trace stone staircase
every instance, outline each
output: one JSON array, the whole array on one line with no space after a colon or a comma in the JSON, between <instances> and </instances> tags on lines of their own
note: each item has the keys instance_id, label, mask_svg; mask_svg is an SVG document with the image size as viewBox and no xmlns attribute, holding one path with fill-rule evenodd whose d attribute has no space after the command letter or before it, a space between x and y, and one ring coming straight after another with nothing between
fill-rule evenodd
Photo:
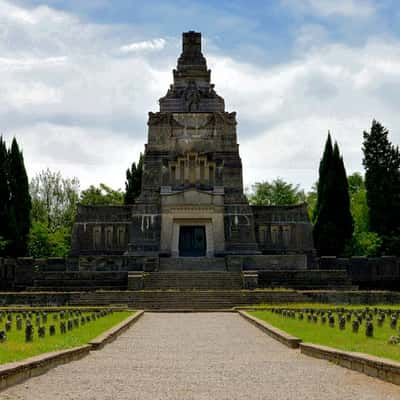
<instances>
[{"instance_id":1,"label":"stone staircase","mask_svg":"<svg viewBox=\"0 0 400 400\"><path fill-rule=\"evenodd\" d=\"M227 309L238 306L251 305L263 303L273 304L280 303L307 302L308 297L296 291L289 291L257 290L253 291L241 290L234 290L230 291L226 290L181 290L153 291L148 290L144 291L124 291L90 292L72 293L69 302L70 306L119 305L126 305L134 309L155 310L204 310Z\"/></svg>"},{"instance_id":2,"label":"stone staircase","mask_svg":"<svg viewBox=\"0 0 400 400\"><path fill-rule=\"evenodd\" d=\"M221 272L226 271L225 258L218 258L196 257L169 257L165 258L160 258L159 261L158 272L179 272L183 271L202 272L206 271Z\"/></svg>"},{"instance_id":3,"label":"stone staircase","mask_svg":"<svg viewBox=\"0 0 400 400\"><path fill-rule=\"evenodd\" d=\"M144 275L144 290L167 290L171 289L186 290L194 289L213 290L217 289L222 290L235 290L242 289L243 286L241 273L233 272L214 272L207 271L201 272L184 271L180 272L157 272L149 273Z\"/></svg>"}]
</instances>

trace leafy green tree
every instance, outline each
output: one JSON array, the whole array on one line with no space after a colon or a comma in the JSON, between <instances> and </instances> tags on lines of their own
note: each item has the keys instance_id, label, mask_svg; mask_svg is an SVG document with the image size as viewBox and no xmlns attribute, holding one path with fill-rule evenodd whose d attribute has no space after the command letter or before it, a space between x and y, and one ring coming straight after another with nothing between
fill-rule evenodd
<instances>
[{"instance_id":1,"label":"leafy green tree","mask_svg":"<svg viewBox=\"0 0 400 400\"><path fill-rule=\"evenodd\" d=\"M38 221L34 221L29 235L28 249L31 256L36 258L45 257L65 257L68 255L70 248L70 229L64 226L59 227L50 231L46 223Z\"/></svg>"},{"instance_id":2,"label":"leafy green tree","mask_svg":"<svg viewBox=\"0 0 400 400\"><path fill-rule=\"evenodd\" d=\"M312 187L310 191L308 193L307 191L306 200L308 207L308 212L310 220L310 221L315 222L314 219L316 216L316 209L318 196L317 192L318 182L316 182Z\"/></svg>"},{"instance_id":3,"label":"leafy green tree","mask_svg":"<svg viewBox=\"0 0 400 400\"><path fill-rule=\"evenodd\" d=\"M364 132L363 153L364 153L363 164L365 168L365 184L367 192L367 201L369 208L369 226L371 231L375 232L381 237L383 242L382 246L385 253L400 254L400 156L398 147L393 146L388 138L389 132L384 126L375 120L373 120L370 132Z\"/></svg>"},{"instance_id":4,"label":"leafy green tree","mask_svg":"<svg viewBox=\"0 0 400 400\"><path fill-rule=\"evenodd\" d=\"M351 175L348 176L348 182L349 192L350 196L352 196L360 191L366 190L365 189L365 184L364 179L361 173L357 172L356 172Z\"/></svg>"},{"instance_id":5,"label":"leafy green tree","mask_svg":"<svg viewBox=\"0 0 400 400\"><path fill-rule=\"evenodd\" d=\"M53 172L47 169L37 174L30 182L30 189L32 200L32 226L29 238L28 248L30 256L37 257L45 257L54 256L65 257L69 252L72 227L76 213L77 205L79 198L79 180L76 178L70 179L62 177L60 172Z\"/></svg>"},{"instance_id":6,"label":"leafy green tree","mask_svg":"<svg viewBox=\"0 0 400 400\"><path fill-rule=\"evenodd\" d=\"M131 168L126 171L125 193L124 196L124 204L133 204L136 199L140 194L141 190L142 177L143 169L143 155L144 154L140 153L139 161L137 165L133 161Z\"/></svg>"},{"instance_id":7,"label":"leafy green tree","mask_svg":"<svg viewBox=\"0 0 400 400\"><path fill-rule=\"evenodd\" d=\"M356 172L348 177L351 211L354 221L353 248L352 255L369 256L378 256L382 245L382 240L377 233L369 231L369 208L367 202L367 194L364 179L361 174Z\"/></svg>"},{"instance_id":8,"label":"leafy green tree","mask_svg":"<svg viewBox=\"0 0 400 400\"><path fill-rule=\"evenodd\" d=\"M30 191L32 199L32 217L33 221L44 223L50 231L63 227L72 228L76 213L77 205L79 198L79 181L76 177L71 179L62 177L60 172L53 172L47 169L38 173L30 182Z\"/></svg>"},{"instance_id":9,"label":"leafy green tree","mask_svg":"<svg viewBox=\"0 0 400 400\"><path fill-rule=\"evenodd\" d=\"M124 203L124 194L120 189L114 190L101 182L98 188L92 185L87 189L82 192L80 198L80 204L85 205L120 205Z\"/></svg>"},{"instance_id":10,"label":"leafy green tree","mask_svg":"<svg viewBox=\"0 0 400 400\"><path fill-rule=\"evenodd\" d=\"M367 196L364 179L361 174L356 172L348 177L351 211L354 221L354 232L369 232L369 210L367 202Z\"/></svg>"},{"instance_id":11,"label":"leafy green tree","mask_svg":"<svg viewBox=\"0 0 400 400\"><path fill-rule=\"evenodd\" d=\"M318 251L319 255L344 255L350 249L353 230L353 221L350 209L350 201L347 178L343 161L337 143L332 147L330 135L328 137L319 169L318 194L316 212L316 220L313 232L315 245Z\"/></svg>"},{"instance_id":12,"label":"leafy green tree","mask_svg":"<svg viewBox=\"0 0 400 400\"><path fill-rule=\"evenodd\" d=\"M8 241L3 238L5 237L0 236L0 255L3 254L3 253L7 247L9 242Z\"/></svg>"},{"instance_id":13,"label":"leafy green tree","mask_svg":"<svg viewBox=\"0 0 400 400\"><path fill-rule=\"evenodd\" d=\"M305 196L304 191L300 190L299 185L295 185L285 182L282 178L278 178L269 183L268 181L255 183L252 188L252 192L249 196L249 202L253 205L292 205L301 203L305 201Z\"/></svg>"},{"instance_id":14,"label":"leafy green tree","mask_svg":"<svg viewBox=\"0 0 400 400\"><path fill-rule=\"evenodd\" d=\"M14 138L12 142L8 157L9 161L8 164L9 170L8 170L10 194L10 206L9 210L10 232L10 243L8 251L11 256L23 256L27 254L27 248L28 236L31 224L30 214L32 205L29 190L29 185L22 152L19 149L16 139Z\"/></svg>"},{"instance_id":15,"label":"leafy green tree","mask_svg":"<svg viewBox=\"0 0 400 400\"><path fill-rule=\"evenodd\" d=\"M353 241L353 255L374 257L379 256L382 245L382 240L378 234L374 232L354 232Z\"/></svg>"}]
</instances>

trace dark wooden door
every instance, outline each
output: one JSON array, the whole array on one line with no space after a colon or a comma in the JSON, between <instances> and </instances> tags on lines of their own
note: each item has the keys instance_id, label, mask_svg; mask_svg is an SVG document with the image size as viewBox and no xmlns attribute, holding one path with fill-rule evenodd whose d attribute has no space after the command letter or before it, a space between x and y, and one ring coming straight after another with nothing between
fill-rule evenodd
<instances>
[{"instance_id":1,"label":"dark wooden door","mask_svg":"<svg viewBox=\"0 0 400 400\"><path fill-rule=\"evenodd\" d=\"M200 257L206 255L206 243L205 226L180 226L179 245L179 255L185 257Z\"/></svg>"}]
</instances>

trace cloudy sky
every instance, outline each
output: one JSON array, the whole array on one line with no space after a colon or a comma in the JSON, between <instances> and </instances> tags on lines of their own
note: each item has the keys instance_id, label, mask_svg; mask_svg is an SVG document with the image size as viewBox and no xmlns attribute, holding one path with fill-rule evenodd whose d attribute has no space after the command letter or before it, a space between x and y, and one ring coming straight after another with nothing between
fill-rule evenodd
<instances>
[{"instance_id":1,"label":"cloudy sky","mask_svg":"<svg viewBox=\"0 0 400 400\"><path fill-rule=\"evenodd\" d=\"M47 167L68 177L79 177L82 188L103 182L115 188L123 188L125 170L144 148L147 132L147 112L158 110L158 99L163 96L172 80L172 71L180 52L181 32L189 30L202 31L204 40L203 48L218 93L225 98L227 110L238 112L238 134L246 184L280 177L308 189L317 178L318 165L328 129L341 147L348 173L362 170L361 133L370 127L372 119L376 118L389 128L392 142L400 145L400 4L398 0L231 0L224 1L143 0L14 0L0 1L0 131L8 141L15 135L22 146L30 177Z\"/></svg>"}]
</instances>

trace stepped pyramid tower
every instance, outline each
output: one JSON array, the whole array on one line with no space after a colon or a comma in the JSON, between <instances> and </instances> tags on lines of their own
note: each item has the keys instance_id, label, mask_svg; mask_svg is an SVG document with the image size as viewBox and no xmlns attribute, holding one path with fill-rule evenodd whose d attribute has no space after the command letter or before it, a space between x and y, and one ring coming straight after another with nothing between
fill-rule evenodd
<instances>
[{"instance_id":1,"label":"stepped pyramid tower","mask_svg":"<svg viewBox=\"0 0 400 400\"><path fill-rule=\"evenodd\" d=\"M239 255L249 257L265 254L286 254L299 255L312 254L313 248L311 229L306 205L279 207L250 206L243 192L242 169L236 130L237 126L236 112L226 112L224 99L217 93L211 81L211 73L202 52L201 33L190 31L183 34L182 52L173 71L173 81L164 97L159 100L159 111L148 113L148 139L145 148L141 195L132 206L80 206L73 230L72 255L118 255L126 257L218 257Z\"/></svg>"},{"instance_id":2,"label":"stepped pyramid tower","mask_svg":"<svg viewBox=\"0 0 400 400\"><path fill-rule=\"evenodd\" d=\"M167 93L159 102L161 111L149 114L148 142L145 149L142 193L133 211L132 240L129 246L129 253L153 252L171 255L211 256L227 253L255 253L259 250L255 239L253 214L243 193L242 174L242 165L238 149L236 130L236 114L226 112L223 98L218 95L210 81L210 73L201 50L201 33L191 32L183 33L183 50L173 74L174 80Z\"/></svg>"}]
</instances>

